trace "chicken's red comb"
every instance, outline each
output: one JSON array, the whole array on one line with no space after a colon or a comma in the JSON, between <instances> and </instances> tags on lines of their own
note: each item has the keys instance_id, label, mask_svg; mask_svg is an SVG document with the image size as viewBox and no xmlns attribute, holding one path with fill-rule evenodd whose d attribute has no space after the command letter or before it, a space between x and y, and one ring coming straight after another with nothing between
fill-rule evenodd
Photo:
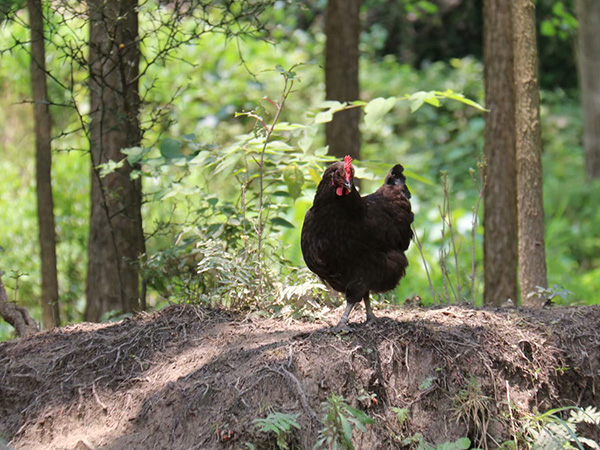
<instances>
[{"instance_id":1,"label":"chicken's red comb","mask_svg":"<svg viewBox=\"0 0 600 450\"><path fill-rule=\"evenodd\" d=\"M350 180L352 171L352 160L351 156L347 155L344 159L344 167L346 174L346 179L349 180Z\"/></svg>"}]
</instances>

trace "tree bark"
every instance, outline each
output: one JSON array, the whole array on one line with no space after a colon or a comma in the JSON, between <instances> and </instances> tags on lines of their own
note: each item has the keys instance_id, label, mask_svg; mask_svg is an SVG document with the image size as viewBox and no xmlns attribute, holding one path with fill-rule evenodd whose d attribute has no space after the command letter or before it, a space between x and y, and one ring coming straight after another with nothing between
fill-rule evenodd
<instances>
[{"instance_id":1,"label":"tree bark","mask_svg":"<svg viewBox=\"0 0 600 450\"><path fill-rule=\"evenodd\" d=\"M47 88L45 57L44 22L41 0L29 0L28 5L31 33L31 79L34 108L34 116L36 151L36 185L39 239L41 251L41 269L42 291L41 295L43 327L47 329L60 325L58 282L57 275L56 241L51 174L52 157L51 152L51 120Z\"/></svg>"},{"instance_id":2,"label":"tree bark","mask_svg":"<svg viewBox=\"0 0 600 450\"><path fill-rule=\"evenodd\" d=\"M326 99L344 102L351 102L359 99L359 40L361 28L360 21L360 0L328 0L325 22L326 45L325 54L325 69ZM332 121L326 124L326 142L329 147L329 154L341 158L348 155L358 159L360 155L361 137L359 128L360 108L354 108L336 113Z\"/></svg>"},{"instance_id":3,"label":"tree bark","mask_svg":"<svg viewBox=\"0 0 600 450\"><path fill-rule=\"evenodd\" d=\"M597 33L600 28L600 2L596 0L577 0L576 5L579 23L578 44L578 62L581 98L584 122L584 134L583 139L586 158L586 174L589 180L600 177L600 40Z\"/></svg>"},{"instance_id":4,"label":"tree bark","mask_svg":"<svg viewBox=\"0 0 600 450\"><path fill-rule=\"evenodd\" d=\"M93 0L88 3L90 10L90 78L91 102L90 147L92 160L91 187L91 212L88 260L86 320L98 321L103 313L114 310L132 312L140 309L138 259L145 249L141 215L141 181L130 179L131 168L126 161L123 166L105 177L100 177L97 166L109 162L123 160L122 148L140 146L141 136L139 117L140 100L138 82L140 55L138 32L137 0Z\"/></svg>"},{"instance_id":5,"label":"tree bark","mask_svg":"<svg viewBox=\"0 0 600 450\"><path fill-rule=\"evenodd\" d=\"M541 151L541 133L537 46L536 38L535 6L532 0L511 0L511 13L513 26L516 140L517 187L519 275L522 300L523 304L538 305L544 300L527 296L538 287L547 288L547 275L545 257L544 218Z\"/></svg>"},{"instance_id":6,"label":"tree bark","mask_svg":"<svg viewBox=\"0 0 600 450\"><path fill-rule=\"evenodd\" d=\"M515 136L515 109L511 13L509 4L502 0L485 0L483 5L484 25L484 72L486 108L490 111L486 114L485 131L486 182L484 196L484 304L500 306L509 298L516 302L518 298L517 284L518 256L516 171Z\"/></svg>"},{"instance_id":7,"label":"tree bark","mask_svg":"<svg viewBox=\"0 0 600 450\"><path fill-rule=\"evenodd\" d=\"M0 276L0 317L1 317L14 327L16 332L19 337L25 337L39 331L38 325L36 323L31 317L26 309L15 304L9 301L6 291Z\"/></svg>"}]
</instances>

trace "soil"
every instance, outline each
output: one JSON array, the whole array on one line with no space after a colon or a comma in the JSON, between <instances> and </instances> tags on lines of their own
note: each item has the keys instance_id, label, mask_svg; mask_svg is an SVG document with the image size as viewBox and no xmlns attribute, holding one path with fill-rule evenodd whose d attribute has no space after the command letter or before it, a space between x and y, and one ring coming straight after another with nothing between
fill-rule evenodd
<instances>
[{"instance_id":1,"label":"soil","mask_svg":"<svg viewBox=\"0 0 600 450\"><path fill-rule=\"evenodd\" d=\"M419 433L430 443L441 443L467 436L480 448L494 448L511 437L526 415L567 405L600 406L600 306L538 309L476 309L454 306L427 309L411 308L379 311L379 321L362 325L364 312L354 312L349 332L332 332L329 325L339 318L341 310L325 320L303 321L264 318L188 305L175 305L152 314L141 314L114 324L78 324L0 344L0 435L13 449L249 449L277 449L275 435L260 432L252 421L276 411L298 415L299 430L295 430L288 442L301 449L312 449L323 425L323 403L333 393L343 396L349 404L362 410L376 421L363 432L355 429L353 442L356 449L403 449L402 440ZM401 423L394 408L407 408L410 417ZM593 438L598 438L598 430L591 430Z\"/></svg>"}]
</instances>

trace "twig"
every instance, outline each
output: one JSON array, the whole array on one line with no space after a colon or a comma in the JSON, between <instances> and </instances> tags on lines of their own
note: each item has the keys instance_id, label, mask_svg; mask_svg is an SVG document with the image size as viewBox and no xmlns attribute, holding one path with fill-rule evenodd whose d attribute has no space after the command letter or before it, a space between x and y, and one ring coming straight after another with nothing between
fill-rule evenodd
<instances>
[{"instance_id":1,"label":"twig","mask_svg":"<svg viewBox=\"0 0 600 450\"><path fill-rule=\"evenodd\" d=\"M485 158L482 161L478 162L479 176L479 180L480 184L479 189L478 198L476 206L473 210L472 226L471 233L471 303L473 307L475 304L475 295L474 291L475 279L475 242L478 220L478 214L480 206L485 191L486 181L484 172L485 164ZM475 183L474 178L473 181Z\"/></svg>"},{"instance_id":2,"label":"twig","mask_svg":"<svg viewBox=\"0 0 600 450\"><path fill-rule=\"evenodd\" d=\"M506 383L507 405L509 413L511 426L513 437L515 444L517 443L517 436L515 427L514 423L514 419L512 411L510 396L510 392L509 381L507 380L504 382Z\"/></svg>"},{"instance_id":3,"label":"twig","mask_svg":"<svg viewBox=\"0 0 600 450\"><path fill-rule=\"evenodd\" d=\"M295 387L301 403L305 411L314 422L320 424L321 422L314 411L310 406L308 402L306 394L303 389L301 384L297 377L287 370L282 365L277 369L275 369L268 367L268 371L274 372L288 379Z\"/></svg>"},{"instance_id":4,"label":"twig","mask_svg":"<svg viewBox=\"0 0 600 450\"><path fill-rule=\"evenodd\" d=\"M458 257L452 221L450 198L450 194L447 176L444 172L442 176L442 184L444 195L444 200L442 210L443 210L442 217L443 221L447 224L450 235L450 244L454 257L456 277L456 291L450 281L450 286L455 298L456 303L459 303L461 299L461 291L459 271ZM449 279L449 272L448 277Z\"/></svg>"},{"instance_id":5,"label":"twig","mask_svg":"<svg viewBox=\"0 0 600 450\"><path fill-rule=\"evenodd\" d=\"M422 245L416 230L413 225L411 225L418 249L421 256L426 273L428 281L433 303L436 303L436 299L432 281L429 271L426 259L425 259Z\"/></svg>"},{"instance_id":6,"label":"twig","mask_svg":"<svg viewBox=\"0 0 600 450\"><path fill-rule=\"evenodd\" d=\"M92 392L94 396L96 401L102 408L105 414L108 410L108 407L102 402L97 393L95 387L95 381L92 385Z\"/></svg>"},{"instance_id":7,"label":"twig","mask_svg":"<svg viewBox=\"0 0 600 450\"><path fill-rule=\"evenodd\" d=\"M267 97L263 98L276 108L276 112L270 126L267 126L261 118L261 122L266 131L265 139L261 150L260 159L258 163L259 171L259 205L257 229L257 265L258 285L259 293L262 293L263 281L262 252L264 225L263 221L264 205L264 159L269 142L274 131L282 110L294 84L294 80L290 76L289 71L284 73L284 85L279 103L272 101Z\"/></svg>"}]
</instances>

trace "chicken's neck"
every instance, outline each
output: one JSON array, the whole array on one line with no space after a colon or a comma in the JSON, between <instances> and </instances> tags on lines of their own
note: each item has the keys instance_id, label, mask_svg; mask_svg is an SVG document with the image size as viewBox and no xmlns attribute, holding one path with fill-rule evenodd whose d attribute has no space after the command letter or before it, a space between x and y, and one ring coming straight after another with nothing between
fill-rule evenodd
<instances>
[{"instance_id":1,"label":"chicken's neck","mask_svg":"<svg viewBox=\"0 0 600 450\"><path fill-rule=\"evenodd\" d=\"M349 194L339 196L337 194L335 186L324 186L322 184L318 187L313 206L315 209L326 208L337 208L345 210L353 214L359 214L364 209L363 200L354 186L352 188Z\"/></svg>"}]
</instances>

